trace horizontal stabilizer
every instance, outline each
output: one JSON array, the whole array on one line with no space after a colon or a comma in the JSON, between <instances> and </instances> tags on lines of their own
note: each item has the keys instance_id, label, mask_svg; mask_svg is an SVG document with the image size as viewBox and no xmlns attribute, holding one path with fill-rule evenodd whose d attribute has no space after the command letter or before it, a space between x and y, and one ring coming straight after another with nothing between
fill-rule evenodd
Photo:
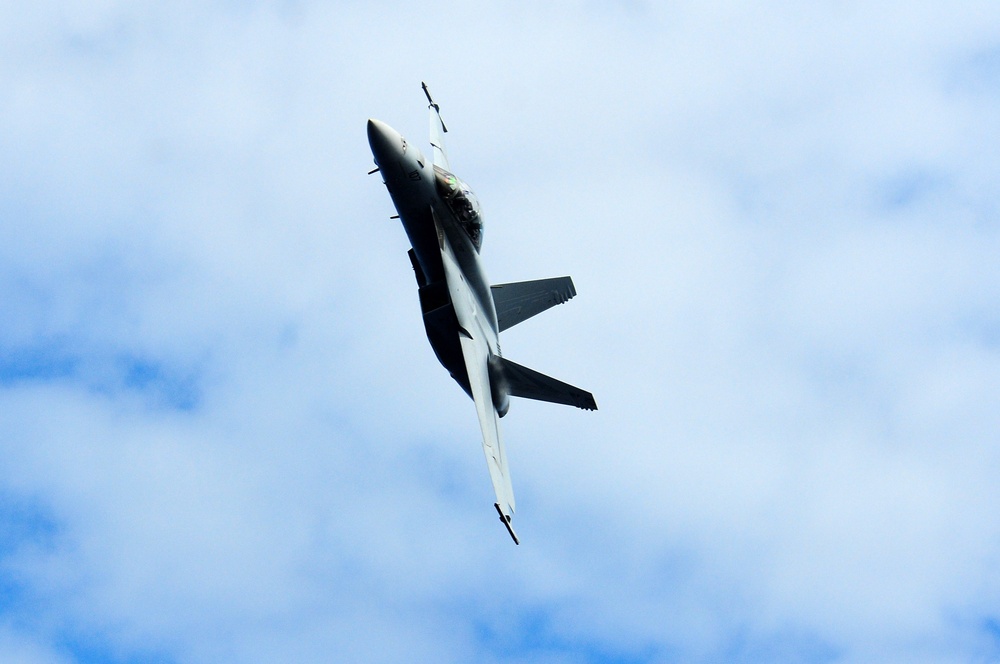
<instances>
[{"instance_id":1,"label":"horizontal stabilizer","mask_svg":"<svg viewBox=\"0 0 1000 664\"><path fill-rule=\"evenodd\" d=\"M564 303L577 294L570 276L556 278L500 284L491 287L499 325L501 332L531 317L556 305Z\"/></svg>"},{"instance_id":2,"label":"horizontal stabilizer","mask_svg":"<svg viewBox=\"0 0 1000 664\"><path fill-rule=\"evenodd\" d=\"M560 381L508 360L504 358L500 358L509 394L513 396L573 406L587 410L597 410L597 405L592 393Z\"/></svg>"}]
</instances>

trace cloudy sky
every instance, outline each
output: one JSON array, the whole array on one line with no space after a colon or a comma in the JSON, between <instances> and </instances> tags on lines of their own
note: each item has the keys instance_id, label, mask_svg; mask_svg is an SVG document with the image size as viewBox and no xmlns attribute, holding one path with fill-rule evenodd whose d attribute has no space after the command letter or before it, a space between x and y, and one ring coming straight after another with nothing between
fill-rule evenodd
<instances>
[{"instance_id":1,"label":"cloudy sky","mask_svg":"<svg viewBox=\"0 0 1000 664\"><path fill-rule=\"evenodd\" d=\"M746 2L366 3L299 0L8 2L0 8L0 659L16 663L402 662L984 662L1000 660L1000 8L996 2ZM375 116L425 146L427 121L422 79L443 107L452 166L476 191L486 214L484 258L493 282L573 274L579 297L504 334L505 356L595 392L596 414L518 399L503 422L517 501L518 548L497 522L473 405L437 363L424 337L405 237L371 162L364 121Z\"/></svg>"}]
</instances>

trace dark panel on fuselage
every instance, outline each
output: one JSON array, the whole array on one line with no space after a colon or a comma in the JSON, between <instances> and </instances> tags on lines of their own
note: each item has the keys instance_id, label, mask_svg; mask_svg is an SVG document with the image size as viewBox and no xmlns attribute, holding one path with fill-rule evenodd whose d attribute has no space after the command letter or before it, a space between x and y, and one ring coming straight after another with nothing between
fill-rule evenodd
<instances>
[{"instance_id":1,"label":"dark panel on fuselage","mask_svg":"<svg viewBox=\"0 0 1000 664\"><path fill-rule=\"evenodd\" d=\"M436 284L431 284L419 290L426 334L429 342L439 361L471 398L469 381L459 338L459 327L456 315L448 294L447 286L443 281ZM444 302L435 308L424 309L425 303L429 305L438 302Z\"/></svg>"},{"instance_id":2,"label":"dark panel on fuselage","mask_svg":"<svg viewBox=\"0 0 1000 664\"><path fill-rule=\"evenodd\" d=\"M425 205L411 209L401 209L397 203L397 210L400 215L400 219L412 248L413 253L411 259L415 259L419 266L425 283L432 283L444 280L444 271L437 239L433 216L429 205Z\"/></svg>"}]
</instances>

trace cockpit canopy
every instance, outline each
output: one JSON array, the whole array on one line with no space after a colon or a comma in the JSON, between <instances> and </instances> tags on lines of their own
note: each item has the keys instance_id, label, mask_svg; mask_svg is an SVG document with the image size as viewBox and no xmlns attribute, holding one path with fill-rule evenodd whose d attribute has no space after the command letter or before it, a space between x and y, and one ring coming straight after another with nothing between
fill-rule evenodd
<instances>
[{"instance_id":1,"label":"cockpit canopy","mask_svg":"<svg viewBox=\"0 0 1000 664\"><path fill-rule=\"evenodd\" d=\"M483 227L481 209L477 199L467 184L451 173L438 166L434 166L436 185L439 193L471 240L478 253L482 244Z\"/></svg>"}]
</instances>

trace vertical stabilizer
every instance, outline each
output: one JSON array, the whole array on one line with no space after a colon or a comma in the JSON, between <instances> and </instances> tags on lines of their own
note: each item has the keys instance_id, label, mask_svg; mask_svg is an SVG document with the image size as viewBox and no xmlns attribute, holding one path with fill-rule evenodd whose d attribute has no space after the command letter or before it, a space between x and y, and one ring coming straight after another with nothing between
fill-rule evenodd
<instances>
[{"instance_id":1,"label":"vertical stabilizer","mask_svg":"<svg viewBox=\"0 0 1000 664\"><path fill-rule=\"evenodd\" d=\"M571 278L566 276L556 278L492 285L491 289L497 315L500 332L552 307L564 303L577 294Z\"/></svg>"}]
</instances>

